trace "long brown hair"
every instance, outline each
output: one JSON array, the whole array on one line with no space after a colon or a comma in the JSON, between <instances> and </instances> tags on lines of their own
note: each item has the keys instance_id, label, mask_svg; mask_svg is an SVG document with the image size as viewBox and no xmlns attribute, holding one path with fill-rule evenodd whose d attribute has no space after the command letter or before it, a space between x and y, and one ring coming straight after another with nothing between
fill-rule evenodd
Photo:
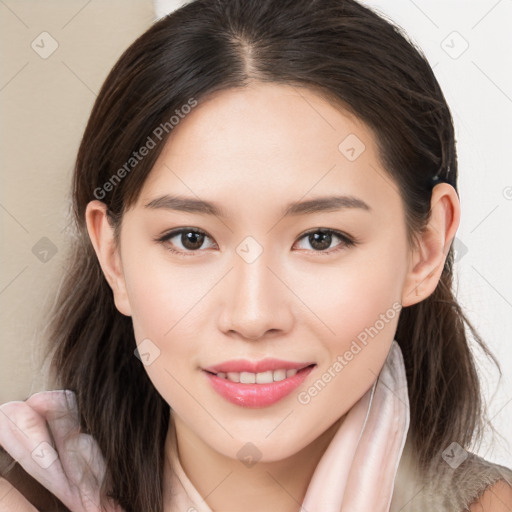
<instances>
[{"instance_id":1,"label":"long brown hair","mask_svg":"<svg viewBox=\"0 0 512 512\"><path fill-rule=\"evenodd\" d=\"M118 501L126 511L161 512L164 440L169 426L170 407L154 388L138 358L134 357L135 341L131 319L118 312L88 236L85 223L86 203L99 197L106 205L117 232L124 212L135 200L172 130L171 117L195 101L199 102L212 92L245 85L253 80L307 87L356 115L373 130L384 167L398 186L405 210L410 243L429 220L431 192L437 178L457 188L457 162L453 121L443 93L424 55L395 24L353 0L194 0L155 23L125 51L106 78L92 110L78 151L73 182L73 202L76 233L48 331L55 383L76 393L83 430L95 436L108 466L101 493ZM467 448L482 437L486 417L476 367L465 328L469 328L475 340L501 371L498 363L465 316L452 292L454 254L450 247L439 284L429 298L402 310L395 336L403 352L409 388L411 414L410 433L418 462L425 469L454 441ZM155 144L145 157L125 167L134 153L150 142Z\"/></svg>"}]
</instances>

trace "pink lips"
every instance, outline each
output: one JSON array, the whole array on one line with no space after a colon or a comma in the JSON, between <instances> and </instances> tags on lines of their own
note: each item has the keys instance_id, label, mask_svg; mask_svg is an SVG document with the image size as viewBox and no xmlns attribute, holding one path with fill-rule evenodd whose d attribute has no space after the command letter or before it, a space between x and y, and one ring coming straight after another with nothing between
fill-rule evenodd
<instances>
[{"instance_id":1,"label":"pink lips","mask_svg":"<svg viewBox=\"0 0 512 512\"><path fill-rule=\"evenodd\" d=\"M230 402L243 407L259 408L271 405L288 395L302 383L313 369L315 363L297 363L275 359L266 359L254 362L246 360L233 360L203 369L205 374L214 390ZM233 382L225 378L217 377L214 373L243 372L259 373L279 369L298 369L296 374L283 380L266 384L246 384Z\"/></svg>"}]
</instances>

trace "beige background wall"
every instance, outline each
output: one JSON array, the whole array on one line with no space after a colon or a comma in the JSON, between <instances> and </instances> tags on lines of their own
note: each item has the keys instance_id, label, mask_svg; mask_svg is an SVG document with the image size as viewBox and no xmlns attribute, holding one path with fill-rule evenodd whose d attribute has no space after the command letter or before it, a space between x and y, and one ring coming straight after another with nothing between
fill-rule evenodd
<instances>
[{"instance_id":1,"label":"beige background wall","mask_svg":"<svg viewBox=\"0 0 512 512\"><path fill-rule=\"evenodd\" d=\"M0 2L1 65L0 76L1 136L0 145L1 164L0 225L2 244L0 259L0 315L1 319L0 364L0 402L25 398L32 393L44 389L44 376L40 371L41 328L45 322L43 311L60 273L65 250L64 237L68 208L68 195L76 151L91 108L103 80L124 49L154 21L154 12L151 0L95 0L87 2L73 0L17 1Z\"/></svg>"}]
</instances>

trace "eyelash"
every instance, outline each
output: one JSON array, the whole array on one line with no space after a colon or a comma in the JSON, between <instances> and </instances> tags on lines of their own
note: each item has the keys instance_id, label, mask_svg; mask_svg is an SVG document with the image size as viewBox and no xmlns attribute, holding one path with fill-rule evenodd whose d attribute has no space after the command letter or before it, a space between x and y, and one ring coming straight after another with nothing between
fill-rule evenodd
<instances>
[{"instance_id":1,"label":"eyelash","mask_svg":"<svg viewBox=\"0 0 512 512\"><path fill-rule=\"evenodd\" d=\"M359 242L354 238L349 236L339 231L325 228L317 228L302 234L297 240L301 240L312 234L318 233L335 235L336 237L340 238L342 242L333 250L309 250L312 252L323 255L330 255L350 247L356 246ZM178 228L180 229L175 229L155 239L155 241L162 244L166 249L172 253L182 257L186 257L194 255L195 253L202 252L200 249L194 250L179 251L171 247L168 242L172 238L183 233L193 233L203 235L210 238L206 232L196 228Z\"/></svg>"}]
</instances>

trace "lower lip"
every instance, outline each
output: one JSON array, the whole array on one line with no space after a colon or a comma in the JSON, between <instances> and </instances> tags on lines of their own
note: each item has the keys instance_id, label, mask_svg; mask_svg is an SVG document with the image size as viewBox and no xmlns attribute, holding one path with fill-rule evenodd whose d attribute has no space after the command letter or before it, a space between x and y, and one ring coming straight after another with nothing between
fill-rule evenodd
<instances>
[{"instance_id":1,"label":"lower lip","mask_svg":"<svg viewBox=\"0 0 512 512\"><path fill-rule=\"evenodd\" d=\"M297 372L295 375L279 381L267 384L245 384L233 382L224 378L220 378L213 374L205 371L207 377L214 390L230 402L243 407L258 408L269 406L284 398L301 385L315 366L310 366Z\"/></svg>"}]
</instances>

